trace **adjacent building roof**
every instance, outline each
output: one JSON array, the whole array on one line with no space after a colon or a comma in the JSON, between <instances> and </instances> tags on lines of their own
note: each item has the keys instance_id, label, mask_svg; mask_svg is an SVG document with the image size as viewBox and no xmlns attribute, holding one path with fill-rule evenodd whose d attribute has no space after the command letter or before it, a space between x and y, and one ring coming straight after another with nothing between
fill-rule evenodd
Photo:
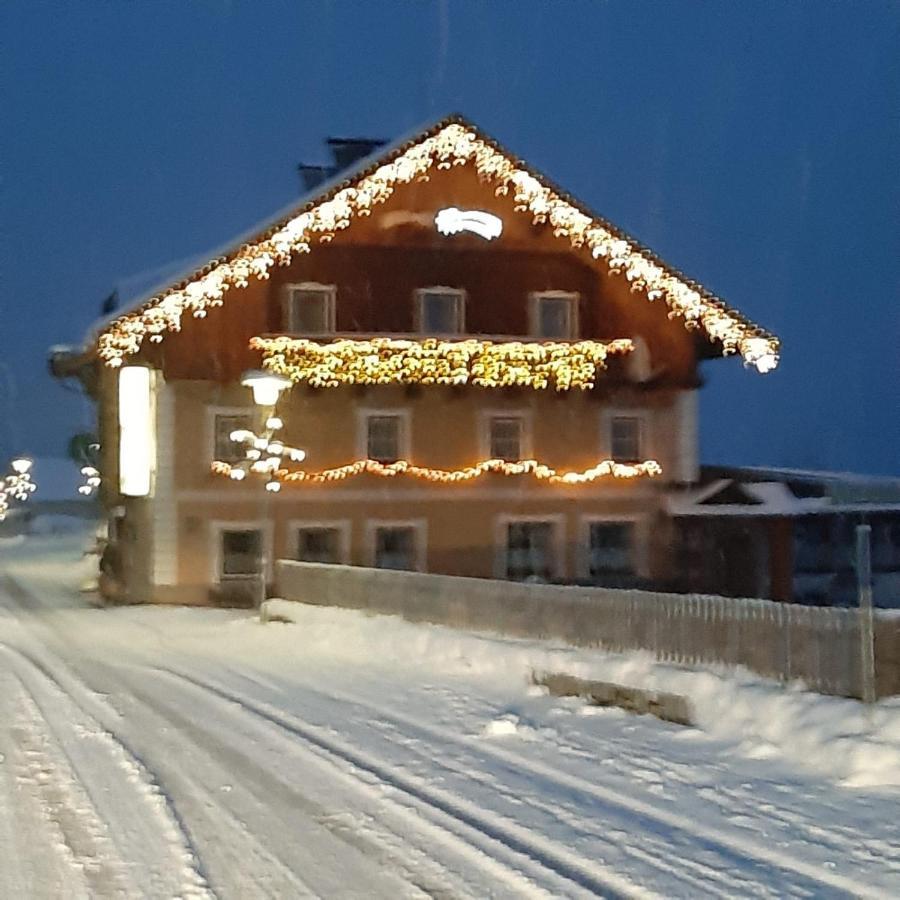
<instances>
[{"instance_id":1,"label":"adjacent building roof","mask_svg":"<svg viewBox=\"0 0 900 900\"><path fill-rule=\"evenodd\" d=\"M554 235L573 246L585 248L612 271L626 278L645 301L664 301L672 317L681 319L686 328L700 328L724 355L737 354L763 373L776 367L781 346L777 338L727 305L723 300L658 258L655 254L516 157L462 116L452 115L376 151L349 171L343 171L279 214L234 241L202 265L190 267L166 284L139 298L133 308L101 326L96 351L108 365L117 366L139 351L145 340L160 342L166 333L179 330L183 316L204 317L209 309L226 303L229 290L246 286L252 278L265 279L274 265L288 263L297 253L310 252L316 243L328 240L391 196L396 187L427 175L432 170L470 164L498 193L513 195L518 209L538 223L550 223Z\"/></svg>"},{"instance_id":2,"label":"adjacent building roof","mask_svg":"<svg viewBox=\"0 0 900 900\"><path fill-rule=\"evenodd\" d=\"M669 513L677 517L774 517L845 513L900 513L900 479L850 474L774 468L703 467L700 485L672 495L666 500Z\"/></svg>"}]
</instances>

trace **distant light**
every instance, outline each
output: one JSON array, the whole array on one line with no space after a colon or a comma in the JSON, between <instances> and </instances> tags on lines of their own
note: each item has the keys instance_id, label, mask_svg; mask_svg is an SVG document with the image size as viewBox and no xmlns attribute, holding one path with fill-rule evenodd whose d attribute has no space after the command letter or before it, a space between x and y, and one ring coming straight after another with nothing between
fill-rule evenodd
<instances>
[{"instance_id":1,"label":"distant light","mask_svg":"<svg viewBox=\"0 0 900 900\"><path fill-rule=\"evenodd\" d=\"M29 459L24 457L15 459L11 463L12 469L18 474L25 474L32 468L32 461Z\"/></svg>"},{"instance_id":2,"label":"distant light","mask_svg":"<svg viewBox=\"0 0 900 900\"><path fill-rule=\"evenodd\" d=\"M465 231L473 233L487 240L498 237L502 234L503 224L500 218L487 212L475 210L461 210L455 207L451 207L439 210L435 217L435 226L441 234L450 235Z\"/></svg>"}]
</instances>

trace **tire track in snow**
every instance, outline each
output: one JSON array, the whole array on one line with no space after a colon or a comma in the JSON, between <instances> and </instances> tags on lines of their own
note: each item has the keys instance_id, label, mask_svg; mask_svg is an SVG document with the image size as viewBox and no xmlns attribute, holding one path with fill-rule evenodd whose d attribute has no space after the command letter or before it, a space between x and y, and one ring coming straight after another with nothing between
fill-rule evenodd
<instances>
[{"instance_id":1,"label":"tire track in snow","mask_svg":"<svg viewBox=\"0 0 900 900\"><path fill-rule=\"evenodd\" d=\"M782 884L786 872L801 878L798 888L810 890L815 897L825 888L848 897L883 898L884 892L850 877L831 872L818 865L805 862L773 848L760 845L758 841L689 819L641 800L560 770L530 758L442 728L424 724L404 714L341 691L331 690L327 692L303 682L302 688L327 702L337 700L416 732L432 742L438 748L448 743L494 759L515 774L526 772L566 790L584 794L615 810L623 811L637 820L643 834L657 834L661 828L685 835L689 842L698 843L722 857L726 865L738 862L756 862L762 870L767 869L778 877L768 883L775 885ZM256 680L244 672L229 668L233 674L252 683ZM193 680L194 676L167 668L172 674ZM273 686L263 679L258 682L272 690ZM212 682L211 687L220 690L230 690ZM665 862L659 859L656 867L664 870ZM680 868L672 866L669 874L677 874ZM245 697L251 703L259 702Z\"/></svg>"},{"instance_id":2,"label":"tire track in snow","mask_svg":"<svg viewBox=\"0 0 900 900\"><path fill-rule=\"evenodd\" d=\"M32 789L39 796L42 815L48 829L56 838L55 842L76 878L83 880L85 896L126 897L134 895L134 887L127 878L127 868L110 838L108 827L100 818L94 806L65 757L62 747L50 737L47 724L30 690L17 677L18 693L17 713L12 728L12 735L22 757L18 774L19 783Z\"/></svg>"},{"instance_id":3,"label":"tire track in snow","mask_svg":"<svg viewBox=\"0 0 900 900\"><path fill-rule=\"evenodd\" d=\"M571 888L606 897L639 897L656 896L652 892L564 847L559 846L505 817L481 810L476 805L441 788L428 785L423 779L405 772L399 767L375 758L318 726L313 726L268 704L236 693L213 681L166 667L148 667L194 686L198 691L215 696L222 702L250 714L299 739L342 767L349 765L388 786L404 797L407 803L456 836L476 845L492 847L495 857L499 849L503 857L516 860L515 866L537 878L539 884L550 875L569 883Z\"/></svg>"},{"instance_id":4,"label":"tire track in snow","mask_svg":"<svg viewBox=\"0 0 900 900\"><path fill-rule=\"evenodd\" d=\"M109 730L97 715L98 702L87 687L67 672L68 689L55 676L48 661L35 658L23 649L0 642L0 652L18 661L18 677L26 687L45 723L56 722L58 727L71 723L72 709L83 718L79 737L101 747L111 768L104 772L90 771L85 764L86 757L95 755L81 752L78 766L74 764L72 751L65 755L77 781L88 795L95 793L98 799L110 789L121 791L125 782L127 793L139 801L139 805L107 800L112 843L128 844L139 852L148 869L148 874L156 884L168 884L165 893L193 900L204 900L213 896L199 866L198 858L176 811L147 766L113 731ZM48 715L43 706L51 704L61 705L70 704L69 711L57 709L56 715ZM73 684L78 684L87 697L77 698L72 690ZM140 816L137 811L142 806L151 816ZM65 751L57 736L57 744ZM152 858L146 855L149 846Z\"/></svg>"}]
</instances>

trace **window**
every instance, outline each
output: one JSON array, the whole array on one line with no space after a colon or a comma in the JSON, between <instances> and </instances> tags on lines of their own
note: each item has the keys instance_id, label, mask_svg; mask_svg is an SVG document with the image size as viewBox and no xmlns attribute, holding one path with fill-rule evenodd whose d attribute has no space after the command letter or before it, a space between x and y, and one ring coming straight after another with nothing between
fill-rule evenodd
<instances>
[{"instance_id":1,"label":"window","mask_svg":"<svg viewBox=\"0 0 900 900\"><path fill-rule=\"evenodd\" d=\"M612 459L618 462L636 462L641 461L641 420L638 416L616 415L610 419L610 450Z\"/></svg>"},{"instance_id":2,"label":"window","mask_svg":"<svg viewBox=\"0 0 900 900\"><path fill-rule=\"evenodd\" d=\"M287 291L287 306L286 310L287 330L292 333L303 334L327 334L335 331L335 287L327 285L307 284L309 285L288 286Z\"/></svg>"},{"instance_id":3,"label":"window","mask_svg":"<svg viewBox=\"0 0 900 900\"><path fill-rule=\"evenodd\" d=\"M234 431L243 430L252 430L252 416L248 413L214 413L214 458L219 461L231 463L239 461L245 458L245 446L232 440L230 436Z\"/></svg>"},{"instance_id":4,"label":"window","mask_svg":"<svg viewBox=\"0 0 900 900\"><path fill-rule=\"evenodd\" d=\"M262 535L258 529L223 529L221 533L221 560L220 577L225 578L258 575L262 569Z\"/></svg>"},{"instance_id":5,"label":"window","mask_svg":"<svg viewBox=\"0 0 900 900\"><path fill-rule=\"evenodd\" d=\"M634 555L635 557L634 524L630 522L590 522L588 533L588 550L587 573L592 579L608 575L632 575L635 571Z\"/></svg>"},{"instance_id":6,"label":"window","mask_svg":"<svg viewBox=\"0 0 900 900\"><path fill-rule=\"evenodd\" d=\"M401 457L401 433L402 423L400 415L367 415L366 422L366 452L368 458L384 463L396 462Z\"/></svg>"},{"instance_id":7,"label":"window","mask_svg":"<svg viewBox=\"0 0 900 900\"><path fill-rule=\"evenodd\" d=\"M489 452L490 458L508 461L518 461L522 459L523 431L523 422L521 417L511 416L494 416L489 419Z\"/></svg>"},{"instance_id":8,"label":"window","mask_svg":"<svg viewBox=\"0 0 900 900\"><path fill-rule=\"evenodd\" d=\"M296 557L297 561L333 564L341 563L341 538L340 529L333 527L302 527L297 529Z\"/></svg>"},{"instance_id":9,"label":"window","mask_svg":"<svg viewBox=\"0 0 900 900\"><path fill-rule=\"evenodd\" d=\"M578 295L558 292L549 292L532 295L531 316L531 334L539 338L565 340L574 339L578 336Z\"/></svg>"},{"instance_id":10,"label":"window","mask_svg":"<svg viewBox=\"0 0 900 900\"><path fill-rule=\"evenodd\" d=\"M506 570L506 577L516 580L533 580L548 581L554 573L554 556L553 523L544 521L520 521L507 523Z\"/></svg>"},{"instance_id":11,"label":"window","mask_svg":"<svg viewBox=\"0 0 900 900\"><path fill-rule=\"evenodd\" d=\"M462 333L464 328L464 295L462 291L452 289L434 288L417 291L417 330L423 334L450 335Z\"/></svg>"},{"instance_id":12,"label":"window","mask_svg":"<svg viewBox=\"0 0 900 900\"><path fill-rule=\"evenodd\" d=\"M376 568L403 570L416 570L416 530L414 526L408 525L401 526L376 526L374 532L374 554L373 563Z\"/></svg>"}]
</instances>

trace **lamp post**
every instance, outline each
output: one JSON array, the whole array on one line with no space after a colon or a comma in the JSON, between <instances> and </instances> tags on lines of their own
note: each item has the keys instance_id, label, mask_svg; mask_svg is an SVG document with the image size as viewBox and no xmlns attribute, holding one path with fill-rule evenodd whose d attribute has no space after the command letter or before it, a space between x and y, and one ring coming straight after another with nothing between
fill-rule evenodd
<instances>
[{"instance_id":1,"label":"lamp post","mask_svg":"<svg viewBox=\"0 0 900 900\"><path fill-rule=\"evenodd\" d=\"M263 427L261 435L238 432L231 435L232 440L250 444L246 452L250 470L268 475L262 500L262 527L261 531L259 607L266 598L267 573L270 561L270 553L274 556L275 522L270 520L270 494L280 491L281 484L274 476L281 462L281 453L274 451L284 448L282 443L273 439L273 435L282 425L281 420L274 416L274 409L282 392L290 387L292 383L288 378L261 370L249 370L241 376L241 385L251 388L254 402L258 410ZM267 548L266 527L271 523L273 548ZM237 481L245 476L245 469L235 468L231 474ZM300 451L295 451L295 460Z\"/></svg>"}]
</instances>

